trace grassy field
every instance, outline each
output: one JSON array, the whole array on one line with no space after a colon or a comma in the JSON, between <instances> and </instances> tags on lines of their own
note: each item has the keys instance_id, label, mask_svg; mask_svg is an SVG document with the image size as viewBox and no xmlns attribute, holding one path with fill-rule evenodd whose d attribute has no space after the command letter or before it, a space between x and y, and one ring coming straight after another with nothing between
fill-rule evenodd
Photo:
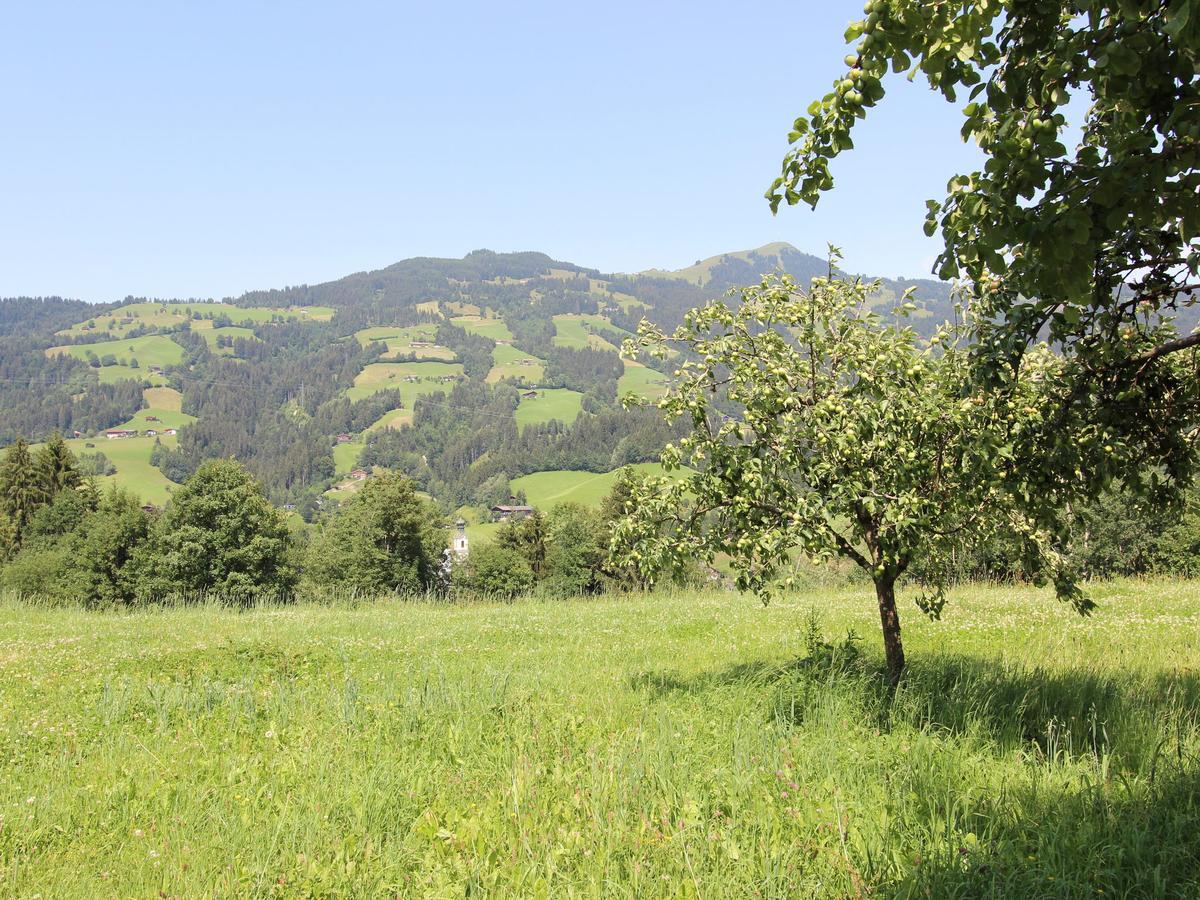
<instances>
[{"instance_id":1,"label":"grassy field","mask_svg":"<svg viewBox=\"0 0 1200 900\"><path fill-rule=\"evenodd\" d=\"M237 896L832 897L1194 897L1200 894L1200 642L1200 585L1119 583L1100 588L1098 614L1084 620L1040 591L998 588L958 590L940 624L908 616L909 677L893 699L880 687L878 622L865 589L791 595L765 607L751 597L717 594L471 606L383 603L350 608L179 609L118 615L0 606L0 894L15 897Z\"/></svg>"},{"instance_id":2,"label":"grassy field","mask_svg":"<svg viewBox=\"0 0 1200 900\"><path fill-rule=\"evenodd\" d=\"M347 443L335 444L332 453L335 464L335 474L344 476L357 467L358 458L365 446L362 441L352 441Z\"/></svg>"},{"instance_id":3,"label":"grassy field","mask_svg":"<svg viewBox=\"0 0 1200 900\"><path fill-rule=\"evenodd\" d=\"M176 389L164 387L145 388L143 395L148 407L152 409L169 412L181 412L182 404L182 394Z\"/></svg>"},{"instance_id":4,"label":"grassy field","mask_svg":"<svg viewBox=\"0 0 1200 900\"><path fill-rule=\"evenodd\" d=\"M367 365L356 378L353 387L347 390L347 396L352 400L359 400L381 390L394 389L401 391L404 407L411 409L417 395L437 392L446 394L453 388L453 383L436 381L440 377L463 374L462 364L437 361L423 361L408 363L374 363ZM421 380L414 382L405 380L406 376L416 376Z\"/></svg>"},{"instance_id":5,"label":"grassy field","mask_svg":"<svg viewBox=\"0 0 1200 900\"><path fill-rule=\"evenodd\" d=\"M544 376L544 361L512 346L497 344L493 350L493 367L485 378L488 383L495 383L505 378L518 379L531 385L536 385ZM522 365L520 361L526 359L534 360L532 364Z\"/></svg>"},{"instance_id":6,"label":"grassy field","mask_svg":"<svg viewBox=\"0 0 1200 900\"><path fill-rule=\"evenodd\" d=\"M385 358L411 354L419 359L440 360L444 361L456 359L456 354L448 348L437 345L421 347L412 347L412 341L431 345L435 341L437 326L432 324L410 326L375 326L356 332L356 337L363 346L375 341L384 343L388 349Z\"/></svg>"},{"instance_id":7,"label":"grassy field","mask_svg":"<svg viewBox=\"0 0 1200 900\"><path fill-rule=\"evenodd\" d=\"M618 381L618 396L623 397L629 393L649 400L657 400L666 394L667 388L663 382L667 379L663 374L636 361L625 359L624 364L624 373Z\"/></svg>"},{"instance_id":8,"label":"grassy field","mask_svg":"<svg viewBox=\"0 0 1200 900\"><path fill-rule=\"evenodd\" d=\"M556 328L556 334L553 340L554 345L576 349L589 347L611 351L620 349L599 334L592 333L589 329L594 329L621 332L606 317L586 314L560 314L552 317Z\"/></svg>"},{"instance_id":9,"label":"grassy field","mask_svg":"<svg viewBox=\"0 0 1200 900\"><path fill-rule=\"evenodd\" d=\"M479 316L464 316L453 316L450 321L456 325L471 333L489 338L493 340L513 340L513 335L503 320L498 318L486 318Z\"/></svg>"},{"instance_id":10,"label":"grassy field","mask_svg":"<svg viewBox=\"0 0 1200 900\"><path fill-rule=\"evenodd\" d=\"M217 348L218 338L223 337L234 339L241 338L251 340L259 340L254 334L252 329L244 326L224 326L216 328L211 327L211 322L196 322L193 329L204 337L210 349L221 355L234 355L233 347L225 347ZM210 326L201 328L202 324Z\"/></svg>"},{"instance_id":11,"label":"grassy field","mask_svg":"<svg viewBox=\"0 0 1200 900\"><path fill-rule=\"evenodd\" d=\"M151 408L139 410L132 418L117 427L127 429L133 429L141 431L149 429L160 430L166 428L181 428L196 421L196 417L181 412ZM153 417L158 421L149 421Z\"/></svg>"},{"instance_id":12,"label":"grassy field","mask_svg":"<svg viewBox=\"0 0 1200 900\"><path fill-rule=\"evenodd\" d=\"M141 500L161 506L165 504L174 485L155 467L151 465L149 459L156 437L140 437L112 440L97 438L67 440L67 444L73 454L103 452L117 470L116 474L96 479L102 488L112 482L135 493ZM177 446L177 437L164 435L157 438L164 446L171 448ZM192 419L180 413L166 413L163 417L171 415ZM145 409L138 416L144 416Z\"/></svg>"},{"instance_id":13,"label":"grassy field","mask_svg":"<svg viewBox=\"0 0 1200 900\"><path fill-rule=\"evenodd\" d=\"M161 303L146 302L125 305L107 314L93 317L57 333L64 335L76 335L109 332L117 336L123 336L133 329L142 326L159 329L173 328L191 319L192 313L226 315L237 325L248 321L256 324L270 321L277 316L282 318L327 321L332 318L334 310L328 307L244 308L222 303L182 302ZM192 320L195 328L211 328L211 319ZM86 327L94 322L95 328Z\"/></svg>"},{"instance_id":14,"label":"grassy field","mask_svg":"<svg viewBox=\"0 0 1200 900\"><path fill-rule=\"evenodd\" d=\"M569 424L577 418L580 412L583 395L579 392L563 388L550 388L537 390L538 397L531 399L521 398L514 414L518 428L523 429L530 425L542 424L555 420Z\"/></svg>"},{"instance_id":15,"label":"grassy field","mask_svg":"<svg viewBox=\"0 0 1200 900\"><path fill-rule=\"evenodd\" d=\"M114 340L88 344L66 345L49 348L45 351L47 355L67 355L86 361L91 353L102 360L108 354L116 358L116 364L102 366L96 370L102 383L110 383L124 379L157 381L159 377L150 375L149 367L153 365L163 367L180 363L183 358L183 348L165 335L145 335L137 338ZM138 363L138 369L128 365L135 359Z\"/></svg>"},{"instance_id":16,"label":"grassy field","mask_svg":"<svg viewBox=\"0 0 1200 900\"><path fill-rule=\"evenodd\" d=\"M510 483L513 491L521 490L525 492L529 504L542 509L548 509L560 503L570 502L588 506L597 506L610 490L619 472L597 473L582 471L546 471L516 478ZM654 463L633 464L634 469L651 474L664 474L661 465Z\"/></svg>"},{"instance_id":17,"label":"grassy field","mask_svg":"<svg viewBox=\"0 0 1200 900\"><path fill-rule=\"evenodd\" d=\"M401 427L412 423L413 414L410 409L400 409L387 412L365 430L369 432L386 429L397 429Z\"/></svg>"}]
</instances>

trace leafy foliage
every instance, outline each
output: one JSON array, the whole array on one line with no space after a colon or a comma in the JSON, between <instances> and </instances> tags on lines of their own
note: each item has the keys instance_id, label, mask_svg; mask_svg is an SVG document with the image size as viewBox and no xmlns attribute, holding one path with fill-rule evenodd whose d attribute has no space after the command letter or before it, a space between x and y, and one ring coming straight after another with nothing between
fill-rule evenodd
<instances>
[{"instance_id":1,"label":"leafy foliage","mask_svg":"<svg viewBox=\"0 0 1200 900\"><path fill-rule=\"evenodd\" d=\"M685 353L674 389L658 404L669 418L688 420L692 433L665 450L661 461L670 469L686 462L695 472L673 483L662 477L637 488L636 508L618 531L617 540L638 547L630 553L648 576L667 563L727 554L741 586L766 594L795 551L818 560L840 555L858 564L875 583L892 679L898 679L904 664L893 586L915 559L947 559L954 549L1002 533L1016 536L1034 571L1053 570L1059 591L1086 609L1053 548L1058 508L1053 486L1041 485L1035 498L1026 472L1014 464L1014 442L1039 423L1041 385L1053 378L1057 361L1043 355L1037 372L1000 394L976 391L968 354L947 325L926 346L908 326L886 326L865 307L868 286L835 278L817 278L805 293L787 276L745 291L737 308L716 301L692 312L671 336L646 322L631 350ZM940 610L942 581L935 573L926 609ZM721 396L741 410L731 416L718 405Z\"/></svg>"},{"instance_id":2,"label":"leafy foliage","mask_svg":"<svg viewBox=\"0 0 1200 900\"><path fill-rule=\"evenodd\" d=\"M1066 357L1058 391L1046 399L1061 411L1045 436L1065 445L1081 434L1137 462L1136 470L1152 459L1175 484L1186 483L1193 465L1200 401L1195 352L1200 331L1179 333L1166 319L1195 303L1200 267L1200 82L1195 78L1200 41L1200 6L1193 0L1054 0L1038 3L967 0L934 4L908 0L869 0L866 19L852 24L845 37L854 47L833 90L796 119L782 173L767 192L772 205L816 202L833 184L829 162L852 146L851 133L868 108L883 100L888 69L920 77L952 103L966 92L962 138L978 144L987 158L982 170L952 177L945 201L930 201L926 232L940 231L945 247L937 265L940 278L965 278L979 332L980 372L993 387L1018 374L1028 349L1046 336ZM1079 145L1069 152L1065 143L1077 98L1087 102ZM1075 451L1062 445L1048 452L1056 458ZM1186 363L1169 359L1187 350Z\"/></svg>"},{"instance_id":3,"label":"leafy foliage","mask_svg":"<svg viewBox=\"0 0 1200 900\"><path fill-rule=\"evenodd\" d=\"M139 596L146 600L177 596L212 594L236 602L249 604L257 599L288 596L297 578L290 561L290 536L282 515L266 500L261 488L241 465L229 460L213 460L204 463L177 492L156 526L145 556L145 573L139 586Z\"/></svg>"},{"instance_id":4,"label":"leafy foliage","mask_svg":"<svg viewBox=\"0 0 1200 900\"><path fill-rule=\"evenodd\" d=\"M442 552L446 544L446 532L440 525L440 516L435 506L418 495L410 479L393 473L384 473L367 481L360 492L340 509L324 527L309 549L307 571L315 582L369 595L398 593L412 595L425 593L437 588Z\"/></svg>"}]
</instances>

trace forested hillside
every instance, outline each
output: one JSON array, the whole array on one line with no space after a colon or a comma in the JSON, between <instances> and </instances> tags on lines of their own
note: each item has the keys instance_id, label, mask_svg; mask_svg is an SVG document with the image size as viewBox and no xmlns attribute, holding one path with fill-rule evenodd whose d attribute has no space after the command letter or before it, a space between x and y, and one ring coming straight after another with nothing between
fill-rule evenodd
<instances>
[{"instance_id":1,"label":"forested hillside","mask_svg":"<svg viewBox=\"0 0 1200 900\"><path fill-rule=\"evenodd\" d=\"M96 305L56 298L0 300L0 444L23 436L37 442L61 431L77 455L104 455L96 470L158 505L207 458L236 457L264 484L272 500L308 518L353 494L372 471L383 468L405 471L446 510L502 504L521 490L513 481L542 472L607 473L622 465L652 462L673 433L655 411L623 406L627 394L651 400L664 393L671 366L622 359L618 349L643 317L667 327L677 324L686 310L772 272L787 271L803 283L827 270L827 262L785 244L711 257L685 269L613 276L537 253L472 252L462 259L415 258L327 283L257 291L215 302L129 298L122 304ZM871 302L886 311L908 287L916 287L916 327L928 330L951 315L949 286L941 282L884 280Z\"/></svg>"}]
</instances>

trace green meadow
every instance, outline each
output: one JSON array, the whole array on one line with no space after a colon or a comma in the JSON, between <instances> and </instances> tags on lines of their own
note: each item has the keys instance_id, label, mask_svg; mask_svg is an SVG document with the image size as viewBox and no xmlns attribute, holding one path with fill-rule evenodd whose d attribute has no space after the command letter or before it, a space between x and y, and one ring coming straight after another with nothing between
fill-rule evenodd
<instances>
[{"instance_id":1,"label":"green meadow","mask_svg":"<svg viewBox=\"0 0 1200 900\"><path fill-rule=\"evenodd\" d=\"M109 332L117 336L123 336L135 328L166 329L174 328L186 321L192 321L195 328L211 327L211 319L191 319L195 312L205 317L209 314L226 315L237 325L247 322L255 324L271 321L276 318L329 321L335 312L332 308L319 306L275 308L257 307L240 307L223 303L189 302L173 302L167 303L144 302L124 305L106 314L94 316L58 333L62 335L78 335Z\"/></svg>"},{"instance_id":2,"label":"green meadow","mask_svg":"<svg viewBox=\"0 0 1200 900\"><path fill-rule=\"evenodd\" d=\"M516 379L531 385L537 384L544 376L544 361L510 345L498 344L493 348L493 367L485 378L488 383L495 383L505 379ZM522 364L521 360L531 360L531 364Z\"/></svg>"},{"instance_id":3,"label":"green meadow","mask_svg":"<svg viewBox=\"0 0 1200 900\"><path fill-rule=\"evenodd\" d=\"M152 376L149 370L150 366L164 367L180 363L183 358L183 348L166 335L144 335L140 337L85 344L66 345L49 348L45 351L48 356L62 354L86 361L91 353L101 360L108 355L115 357L117 363L103 366L96 370L101 383L110 383L125 379L141 381L161 381L160 376ZM138 364L138 369L129 365L135 360Z\"/></svg>"},{"instance_id":4,"label":"green meadow","mask_svg":"<svg viewBox=\"0 0 1200 900\"><path fill-rule=\"evenodd\" d=\"M502 319L472 315L453 316L450 321L470 333L496 340L513 340L513 335Z\"/></svg>"},{"instance_id":5,"label":"green meadow","mask_svg":"<svg viewBox=\"0 0 1200 900\"><path fill-rule=\"evenodd\" d=\"M619 474L619 470L605 473L596 473L585 471L544 471L516 478L511 483L512 491L523 490L530 505L543 509L548 509L560 503L574 503L586 506L598 506L610 491ZM663 474L662 466L657 463L641 463L629 467L643 473L656 475Z\"/></svg>"},{"instance_id":6,"label":"green meadow","mask_svg":"<svg viewBox=\"0 0 1200 900\"><path fill-rule=\"evenodd\" d=\"M630 394L652 401L660 398L666 394L667 390L665 375L634 360L625 359L624 364L624 372L618 381L618 396L623 397Z\"/></svg>"},{"instance_id":7,"label":"green meadow","mask_svg":"<svg viewBox=\"0 0 1200 900\"><path fill-rule=\"evenodd\" d=\"M156 439L169 448L176 447L178 438L174 436L164 435L157 437L138 437L110 440L103 437L70 440L66 442L73 454L103 452L117 470L115 475L96 478L101 487L114 483L133 492L143 501L160 506L165 505L174 486L158 469L150 464L150 455ZM158 413L165 417L172 413ZM153 422L148 427L156 427Z\"/></svg>"},{"instance_id":8,"label":"green meadow","mask_svg":"<svg viewBox=\"0 0 1200 900\"><path fill-rule=\"evenodd\" d=\"M553 340L554 345L575 349L592 348L607 350L620 349L599 334L593 333L588 329L604 330L621 333L606 317L592 314L560 314L552 317L557 332Z\"/></svg>"},{"instance_id":9,"label":"green meadow","mask_svg":"<svg viewBox=\"0 0 1200 900\"><path fill-rule=\"evenodd\" d=\"M0 893L14 897L241 896L800 897L1194 897L1200 894L1200 640L1200 585L1150 581L1099 586L1097 614L1082 619L1045 591L994 586L957 590L940 623L907 614L910 672L894 697L882 687L877 618L866 587L797 592L766 606L744 595L669 593L588 601L466 605L419 602L233 610L212 606L105 613L0 605Z\"/></svg>"},{"instance_id":10,"label":"green meadow","mask_svg":"<svg viewBox=\"0 0 1200 900\"><path fill-rule=\"evenodd\" d=\"M389 348L383 358L412 355L420 359L440 360L445 361L454 359L456 355L451 349L435 345L437 326L432 324L410 326L375 326L357 331L355 336L364 347L371 342L382 342ZM411 346L414 341L420 344L429 344L430 346Z\"/></svg>"},{"instance_id":11,"label":"green meadow","mask_svg":"<svg viewBox=\"0 0 1200 900\"><path fill-rule=\"evenodd\" d=\"M210 323L206 322L210 327L201 327L201 323L197 322L194 326L194 330L203 336L211 350L221 355L233 355L234 351L232 347L217 347L219 337L234 339L260 340L254 335L253 329L242 326L224 326L213 328Z\"/></svg>"},{"instance_id":12,"label":"green meadow","mask_svg":"<svg viewBox=\"0 0 1200 900\"><path fill-rule=\"evenodd\" d=\"M332 453L335 466L335 474L340 475L346 475L357 467L358 458L365 446L362 440L357 440L344 443L335 444Z\"/></svg>"},{"instance_id":13,"label":"green meadow","mask_svg":"<svg viewBox=\"0 0 1200 900\"><path fill-rule=\"evenodd\" d=\"M564 388L537 389L537 398L524 398L520 400L514 414L519 430L531 425L543 424L555 420L571 425L581 412L583 395L579 392Z\"/></svg>"},{"instance_id":14,"label":"green meadow","mask_svg":"<svg viewBox=\"0 0 1200 900\"><path fill-rule=\"evenodd\" d=\"M370 363L355 379L354 386L345 391L350 400L359 400L381 390L398 390L402 393L404 407L410 409L418 395L434 393L447 393L453 388L453 382L440 382L438 378L449 376L461 376L463 372L462 364L437 361L421 361L406 363ZM407 377L417 377L419 381L407 381Z\"/></svg>"}]
</instances>

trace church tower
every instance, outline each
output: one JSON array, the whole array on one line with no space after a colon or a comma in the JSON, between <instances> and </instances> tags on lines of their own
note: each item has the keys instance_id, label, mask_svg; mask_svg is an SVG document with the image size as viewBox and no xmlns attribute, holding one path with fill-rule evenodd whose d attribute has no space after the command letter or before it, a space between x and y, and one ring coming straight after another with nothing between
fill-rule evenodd
<instances>
[{"instance_id":1,"label":"church tower","mask_svg":"<svg viewBox=\"0 0 1200 900\"><path fill-rule=\"evenodd\" d=\"M459 561L465 560L469 553L468 538L465 530L466 524L464 520L460 518L455 522L456 531L453 537L451 546L454 558Z\"/></svg>"}]
</instances>

